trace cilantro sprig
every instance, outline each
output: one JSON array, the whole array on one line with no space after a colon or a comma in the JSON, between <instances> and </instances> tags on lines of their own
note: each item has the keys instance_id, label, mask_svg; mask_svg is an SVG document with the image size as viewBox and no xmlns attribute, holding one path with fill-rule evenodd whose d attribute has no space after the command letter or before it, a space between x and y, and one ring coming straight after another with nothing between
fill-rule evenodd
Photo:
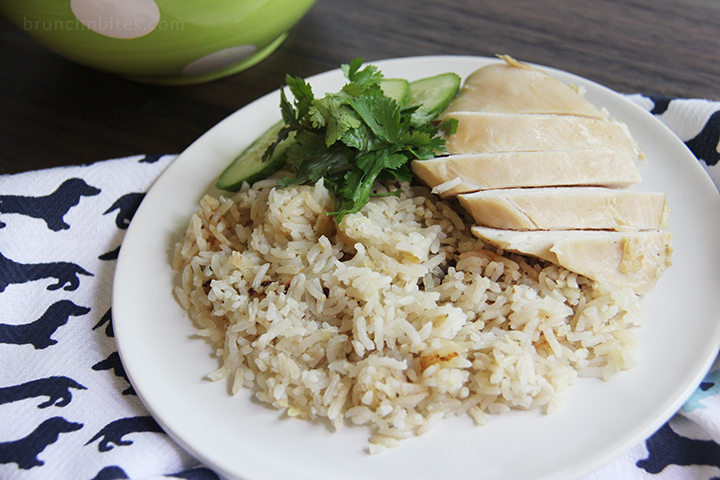
<instances>
[{"instance_id":1,"label":"cilantro sprig","mask_svg":"<svg viewBox=\"0 0 720 480\"><path fill-rule=\"evenodd\" d=\"M287 151L288 162L296 176L279 179L279 187L301 184L312 184L322 178L336 198L337 210L332 213L339 224L344 215L359 211L374 194L373 187L376 180L392 180L411 181L412 175L409 164L413 160L426 160L446 152L444 139L438 135L440 129L454 130L454 124L434 125L432 116L418 113L419 105L405 106L384 94L380 84L384 75L373 65L363 66L363 58L357 58L341 68L348 81L339 92L326 94L323 98L316 98L310 85L302 79L288 75L286 79L287 87L294 98L291 103L282 88L280 108L285 126L280 129L276 142L269 147L263 157L264 161L270 159L276 146L293 134L293 142Z\"/></svg>"}]
</instances>

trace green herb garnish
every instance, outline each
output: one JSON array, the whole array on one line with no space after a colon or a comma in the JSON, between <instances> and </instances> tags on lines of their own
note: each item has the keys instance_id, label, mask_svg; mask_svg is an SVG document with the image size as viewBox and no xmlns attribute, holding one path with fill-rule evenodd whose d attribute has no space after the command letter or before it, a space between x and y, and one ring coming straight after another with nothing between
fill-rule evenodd
<instances>
[{"instance_id":1,"label":"green herb garnish","mask_svg":"<svg viewBox=\"0 0 720 480\"><path fill-rule=\"evenodd\" d=\"M357 57L348 65L342 65L342 70L348 81L340 92L327 94L322 98L315 98L311 86L301 78L286 76L286 84L295 100L291 103L282 89L280 106L284 123L278 134L277 141L269 147L263 156L264 161L270 159L276 146L294 132L294 140L287 150L287 161L297 176L281 178L279 182L280 187L299 184L312 184L322 178L337 200L336 221L340 222L343 216L360 210L373 194L373 185L376 180L412 180L409 161L429 159L446 152L444 139L437 135L440 128L451 134L457 123L445 122L438 127L431 122L439 112L429 115L418 105L402 105L394 99L385 95L381 87L382 74L373 64L362 68L363 60Z\"/></svg>"}]
</instances>

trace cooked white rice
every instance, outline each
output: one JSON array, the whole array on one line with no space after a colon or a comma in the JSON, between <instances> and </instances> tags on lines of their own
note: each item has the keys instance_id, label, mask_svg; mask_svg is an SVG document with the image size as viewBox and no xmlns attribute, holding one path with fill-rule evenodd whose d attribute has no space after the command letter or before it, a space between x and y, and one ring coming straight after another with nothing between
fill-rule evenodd
<instances>
[{"instance_id":1,"label":"cooked white rice","mask_svg":"<svg viewBox=\"0 0 720 480\"><path fill-rule=\"evenodd\" d=\"M177 245L174 268L183 273L175 294L196 325L198 333L215 347L222 366L207 376L214 381L230 377L234 394L244 387L251 388L258 399L301 419L327 418L337 430L347 423L371 428L369 451L375 454L409 436L422 434L446 416L468 414L479 424L509 409L542 409L549 413L561 406L564 392L581 375L605 379L636 364L637 339L631 329L644 322L639 298L632 291L599 284L557 266L495 250L471 235L463 217L424 188L401 184L402 196L374 197L361 212L346 216L338 227L325 212L333 210L332 196L322 184L275 189L275 180L265 180L243 189L231 198L203 197L199 210L193 214L183 242Z\"/></svg>"}]
</instances>

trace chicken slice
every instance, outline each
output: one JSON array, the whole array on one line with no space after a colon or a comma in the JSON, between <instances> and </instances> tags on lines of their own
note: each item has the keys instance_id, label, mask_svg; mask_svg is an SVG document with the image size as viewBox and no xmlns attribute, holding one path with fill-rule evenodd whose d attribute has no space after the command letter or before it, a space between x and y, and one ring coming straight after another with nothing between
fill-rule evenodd
<instances>
[{"instance_id":1,"label":"chicken slice","mask_svg":"<svg viewBox=\"0 0 720 480\"><path fill-rule=\"evenodd\" d=\"M612 121L571 115L532 115L477 112L455 112L445 117L458 119L457 133L445 136L447 151L452 154L516 151L566 150L590 148L623 151L630 153L636 160L643 157L637 144L624 124Z\"/></svg>"},{"instance_id":2,"label":"chicken slice","mask_svg":"<svg viewBox=\"0 0 720 480\"><path fill-rule=\"evenodd\" d=\"M662 231L636 232L585 231L546 231L522 232L474 226L471 233L486 242L502 249L540 258L551 262L594 280L612 285L632 288L638 294L644 294L650 291L662 275L672 264L672 236L670 232Z\"/></svg>"},{"instance_id":3,"label":"chicken slice","mask_svg":"<svg viewBox=\"0 0 720 480\"><path fill-rule=\"evenodd\" d=\"M554 186L582 185L603 186L618 188L628 187L642 180L631 155L625 152L583 149L574 150L534 152L507 152L453 155L425 160L416 160L411 163L411 168L418 178L442 197L475 191L500 188Z\"/></svg>"},{"instance_id":4,"label":"chicken slice","mask_svg":"<svg viewBox=\"0 0 720 480\"><path fill-rule=\"evenodd\" d=\"M664 193L658 193L622 190L594 187L552 187L550 188L527 188L490 190L458 195L460 204L470 213L479 225L501 229L518 230L572 230L593 229L627 231L664 229L668 227L669 210Z\"/></svg>"},{"instance_id":5,"label":"chicken slice","mask_svg":"<svg viewBox=\"0 0 720 480\"><path fill-rule=\"evenodd\" d=\"M474 111L508 113L557 114L575 115L603 119L607 115L588 101L573 87L564 83L541 70L505 57L505 62L492 63L477 70L467 77L459 93L441 116L444 116L451 112Z\"/></svg>"}]
</instances>

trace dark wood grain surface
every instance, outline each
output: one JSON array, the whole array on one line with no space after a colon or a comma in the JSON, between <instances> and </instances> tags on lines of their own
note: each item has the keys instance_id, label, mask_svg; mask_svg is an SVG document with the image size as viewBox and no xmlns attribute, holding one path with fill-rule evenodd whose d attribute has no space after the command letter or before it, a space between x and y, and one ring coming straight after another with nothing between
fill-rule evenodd
<instances>
[{"instance_id":1,"label":"dark wood grain surface","mask_svg":"<svg viewBox=\"0 0 720 480\"><path fill-rule=\"evenodd\" d=\"M557 0L548 3L532 0L478 1L474 0L319 0L275 53L253 68L223 79L197 86L165 87L140 84L75 64L46 49L5 19L0 20L0 175L63 165L85 164L107 159L146 153L177 153L230 113L282 85L286 73L304 77L333 69L359 55L368 61L407 56L447 54L491 56L506 53L522 60L570 71L621 92L720 100L720 2L713 0Z\"/></svg>"}]
</instances>

